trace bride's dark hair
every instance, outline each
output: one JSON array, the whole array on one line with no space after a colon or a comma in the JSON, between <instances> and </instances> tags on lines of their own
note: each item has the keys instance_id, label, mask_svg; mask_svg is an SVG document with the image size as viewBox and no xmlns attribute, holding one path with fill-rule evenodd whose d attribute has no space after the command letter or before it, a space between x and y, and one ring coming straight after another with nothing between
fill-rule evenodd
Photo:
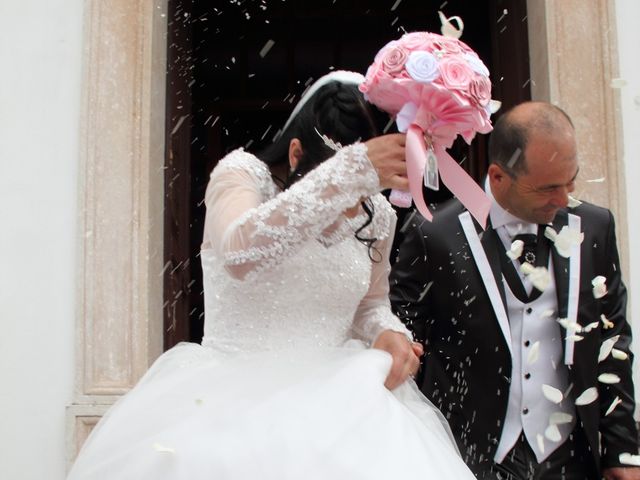
<instances>
[{"instance_id":1,"label":"bride's dark hair","mask_svg":"<svg viewBox=\"0 0 640 480\"><path fill-rule=\"evenodd\" d=\"M324 135L331 140L344 146L360 141L364 141L381 134L389 117L366 101L356 85L332 81L318 89L307 101L274 143L257 155L270 167L288 164L289 143L294 138L299 139L302 145L302 154L295 169L291 171L286 179L276 179L285 190L324 161L334 155L335 151L325 144L320 134ZM354 233L357 239L369 247L369 256L373 259L372 251L379 257L379 253L373 245L377 239L362 237L361 232L371 223L374 213L374 206L369 198L361 204L369 219Z\"/></svg>"}]
</instances>

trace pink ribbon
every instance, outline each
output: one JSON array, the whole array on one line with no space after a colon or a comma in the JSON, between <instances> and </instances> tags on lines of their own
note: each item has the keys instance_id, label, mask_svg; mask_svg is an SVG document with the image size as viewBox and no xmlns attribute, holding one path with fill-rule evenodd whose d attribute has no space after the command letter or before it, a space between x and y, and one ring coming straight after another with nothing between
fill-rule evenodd
<instances>
[{"instance_id":1,"label":"pink ribbon","mask_svg":"<svg viewBox=\"0 0 640 480\"><path fill-rule=\"evenodd\" d=\"M491 203L483 190L447 152L446 148L451 146L457 134L457 126L453 124L440 122L422 108L417 113L414 121L407 130L406 139L406 158L410 192L417 209L427 220L431 221L433 217L425 202L422 189L425 167L427 159L427 149L425 141L425 132L430 137L433 149L438 161L438 171L443 182L473 216L484 229L486 225Z\"/></svg>"}]
</instances>

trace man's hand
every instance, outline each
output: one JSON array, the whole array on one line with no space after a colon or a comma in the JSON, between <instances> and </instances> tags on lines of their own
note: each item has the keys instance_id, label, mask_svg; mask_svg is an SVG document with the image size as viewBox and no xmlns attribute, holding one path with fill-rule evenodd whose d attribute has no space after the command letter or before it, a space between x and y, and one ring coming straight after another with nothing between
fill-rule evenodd
<instances>
[{"instance_id":1,"label":"man's hand","mask_svg":"<svg viewBox=\"0 0 640 480\"><path fill-rule=\"evenodd\" d=\"M640 467L611 467L613 468L608 468L603 471L603 478L606 480L640 480Z\"/></svg>"},{"instance_id":2,"label":"man's hand","mask_svg":"<svg viewBox=\"0 0 640 480\"><path fill-rule=\"evenodd\" d=\"M410 342L404 334L390 330L384 330L378 337L372 348L383 350L391 354L393 361L391 369L384 385L389 389L392 390L404 382L408 376L415 376L419 368L420 363L419 359L423 352L423 348L421 344L414 342Z\"/></svg>"}]
</instances>

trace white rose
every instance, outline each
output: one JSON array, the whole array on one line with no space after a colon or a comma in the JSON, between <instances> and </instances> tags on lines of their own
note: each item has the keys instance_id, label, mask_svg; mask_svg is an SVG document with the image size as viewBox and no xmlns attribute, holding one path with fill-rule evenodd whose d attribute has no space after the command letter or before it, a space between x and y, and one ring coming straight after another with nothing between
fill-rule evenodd
<instances>
[{"instance_id":1,"label":"white rose","mask_svg":"<svg viewBox=\"0 0 640 480\"><path fill-rule=\"evenodd\" d=\"M422 51L415 51L410 53L409 57L405 65L406 70L413 79L419 82L426 83L431 83L440 75L438 65L438 61L434 55L430 53Z\"/></svg>"}]
</instances>

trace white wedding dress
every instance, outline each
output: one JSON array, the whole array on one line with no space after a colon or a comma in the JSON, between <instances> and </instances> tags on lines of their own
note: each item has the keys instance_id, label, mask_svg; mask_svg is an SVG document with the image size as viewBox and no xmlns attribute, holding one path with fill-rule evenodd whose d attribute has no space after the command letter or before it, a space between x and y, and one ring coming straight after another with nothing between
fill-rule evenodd
<instances>
[{"instance_id":1,"label":"white wedding dress","mask_svg":"<svg viewBox=\"0 0 640 480\"><path fill-rule=\"evenodd\" d=\"M409 333L391 312L387 295L388 255L396 217L379 190L379 181L361 143L341 150L286 191L279 194L266 166L253 156L239 149L231 153L214 169L206 196L207 211L202 256L205 298L205 332L202 345L180 344L161 356L133 390L116 403L91 434L70 473L68 479L313 480L424 478L457 480L474 478L461 460L443 418L409 380L392 392L383 386L392 358L386 352L365 348L385 328ZM381 262L371 262L367 248L353 234L367 219L363 212L350 219L342 214L365 197L373 198L374 222L361 233L365 237L375 237Z\"/></svg>"}]
</instances>

